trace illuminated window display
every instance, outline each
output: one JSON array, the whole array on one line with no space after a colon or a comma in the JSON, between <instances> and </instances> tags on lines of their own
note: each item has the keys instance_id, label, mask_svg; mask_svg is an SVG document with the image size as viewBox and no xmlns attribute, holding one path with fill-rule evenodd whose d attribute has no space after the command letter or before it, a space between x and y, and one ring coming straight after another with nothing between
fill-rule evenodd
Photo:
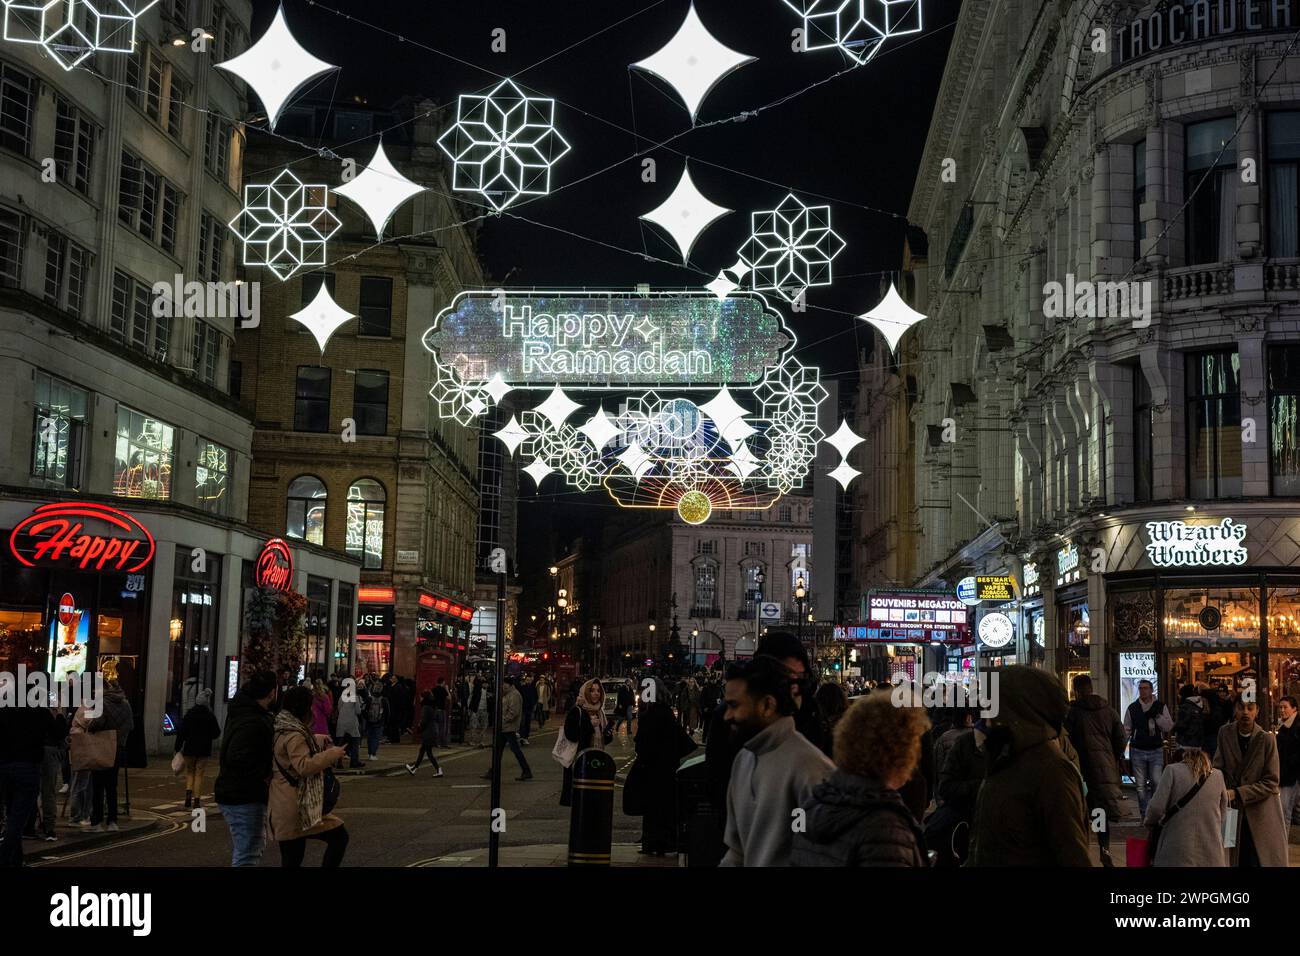
<instances>
[{"instance_id":1,"label":"illuminated window display","mask_svg":"<svg viewBox=\"0 0 1300 956\"><path fill-rule=\"evenodd\" d=\"M117 415L116 450L114 478L114 494L125 497L164 500L171 498L171 482L173 466L174 432L173 426L123 406L119 406Z\"/></svg>"},{"instance_id":2,"label":"illuminated window display","mask_svg":"<svg viewBox=\"0 0 1300 956\"><path fill-rule=\"evenodd\" d=\"M386 497L383 485L372 479L360 479L348 488L346 539L345 546L348 554L362 558L364 569L379 569L383 567L385 501Z\"/></svg>"},{"instance_id":3,"label":"illuminated window display","mask_svg":"<svg viewBox=\"0 0 1300 956\"><path fill-rule=\"evenodd\" d=\"M326 508L327 489L321 480L309 474L294 479L289 485L287 499L286 536L306 541L316 545L323 545Z\"/></svg>"}]
</instances>

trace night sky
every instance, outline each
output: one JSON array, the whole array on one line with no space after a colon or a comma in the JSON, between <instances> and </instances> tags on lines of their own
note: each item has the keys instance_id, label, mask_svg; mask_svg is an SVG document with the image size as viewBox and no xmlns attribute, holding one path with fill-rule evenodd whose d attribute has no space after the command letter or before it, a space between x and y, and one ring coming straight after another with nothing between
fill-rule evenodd
<instances>
[{"instance_id":1,"label":"night sky","mask_svg":"<svg viewBox=\"0 0 1300 956\"><path fill-rule=\"evenodd\" d=\"M750 211L774 208L792 190L807 204L831 204L833 226L848 245L835 263L834 285L809 291L807 313L787 315L801 343L800 360L821 365L824 375L854 376L857 352L871 343L864 325L852 318L876 304L881 275L899 268L907 208L958 10L959 0L924 0L924 33L891 40L871 63L857 69L835 50L796 54L790 46L799 18L780 0L697 0L696 9L711 33L729 48L759 58L726 76L705 99L693 131L688 111L667 84L627 65L652 55L676 33L690 0L568 0L546 3L493 0L324 0L284 0L289 27L312 53L343 68L314 85L313 95L361 95L378 107L410 94L452 104L460 93L483 93L509 76L529 93L556 99L556 124L573 148L553 169L552 193L487 221L479 241L493 279L509 286L621 288L648 281L654 288L701 287L732 262L749 233ZM712 201L737 211L715 222L696 242L690 268L672 262L679 253L664 233L637 219L669 196L689 155L693 180ZM558 509L528 505L579 497L525 494L520 509L521 533L529 535L533 511L549 524ZM274 14L275 0L255 0L254 37L259 36ZM641 182L643 157L657 160L658 182ZM507 52L491 52L492 30L505 29ZM738 123L727 118L758 110Z\"/></svg>"}]
</instances>

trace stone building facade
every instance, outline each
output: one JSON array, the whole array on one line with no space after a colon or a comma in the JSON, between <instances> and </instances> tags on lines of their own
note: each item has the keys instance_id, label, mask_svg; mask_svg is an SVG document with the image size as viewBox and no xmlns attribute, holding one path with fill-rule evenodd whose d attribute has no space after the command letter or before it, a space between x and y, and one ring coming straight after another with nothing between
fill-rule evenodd
<instances>
[{"instance_id":1,"label":"stone building facade","mask_svg":"<svg viewBox=\"0 0 1300 956\"><path fill-rule=\"evenodd\" d=\"M382 131L386 156L410 179L428 188L396 211L379 246L372 225L357 206L330 193L329 204L343 225L329 243L327 267L305 270L280 283L266 268L248 268L248 277L262 280L261 326L239 338L240 399L255 417L249 521L267 530L354 556L362 563L356 667L431 680L454 671L465 657L474 607L476 526L478 514L478 431L440 417L429 393L433 360L420 338L459 291L485 282L466 215L452 197L436 139L441 116L430 101L404 101L384 110L357 104L300 103L285 110L276 132L333 145L364 168ZM267 181L288 164L305 184L338 184L343 167L340 159L303 157L302 150L266 136L250 140L248 163ZM311 301L324 281L338 305L359 317L342 325L322 352L314 336L289 316Z\"/></svg>"},{"instance_id":2,"label":"stone building facade","mask_svg":"<svg viewBox=\"0 0 1300 956\"><path fill-rule=\"evenodd\" d=\"M1017 624L1016 645L985 656L1050 667L1065 678L1084 672L1119 705L1148 673L1167 699L1189 682L1294 693L1300 678L1297 614L1297 378L1300 368L1296 171L1300 156L1300 58L1282 55L1300 24L1298 4L1235 0L1153 4L1083 0L1051 6L1013 1L963 5L908 216L927 235L931 254L904 275L913 305L930 317L903 340L896 363L874 359L863 368L862 425L882 438L873 454L913 489L880 501L880 488L864 482L864 571L880 579L949 589L967 574L1007 571L1021 580L1020 600L1005 607ZM876 535L900 535L908 554L895 556L870 545Z\"/></svg>"},{"instance_id":3,"label":"stone building facade","mask_svg":"<svg viewBox=\"0 0 1300 956\"><path fill-rule=\"evenodd\" d=\"M0 432L0 668L50 669L57 677L96 670L117 677L135 708L146 750L170 749L169 735L201 689L213 689L219 720L237 683L244 604L266 536L247 523L253 434L251 415L238 404L234 341L245 333L229 310L168 308L154 284L235 280L236 256L224 225L239 210L247 97L242 83L210 67L213 58L229 59L248 47L251 7L245 0L164 0L139 17L135 53L99 52L67 72L37 45L0 41L0 400L7 411ZM89 537L152 554L143 566L81 562L35 551L44 533L23 535L37 508L63 508ZM294 589L305 592L312 580L325 589L317 606L330 616L358 581L358 563L306 544L294 548ZM210 35L206 51L191 46L195 29ZM19 36L22 11L15 7L8 27Z\"/></svg>"}]
</instances>

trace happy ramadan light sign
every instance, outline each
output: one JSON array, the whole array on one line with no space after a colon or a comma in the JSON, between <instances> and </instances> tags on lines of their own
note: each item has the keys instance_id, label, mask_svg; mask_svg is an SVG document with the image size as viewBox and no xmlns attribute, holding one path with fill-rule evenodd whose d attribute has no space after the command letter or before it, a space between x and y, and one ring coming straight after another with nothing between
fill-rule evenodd
<instances>
[{"instance_id":1,"label":"happy ramadan light sign","mask_svg":"<svg viewBox=\"0 0 1300 956\"><path fill-rule=\"evenodd\" d=\"M1145 548L1154 567L1217 566L1241 566L1246 564L1249 556L1244 542L1248 529L1245 524L1235 522L1230 518L1224 518L1219 524L1193 524L1182 521L1152 521L1145 524L1149 542Z\"/></svg>"},{"instance_id":2,"label":"happy ramadan light sign","mask_svg":"<svg viewBox=\"0 0 1300 956\"><path fill-rule=\"evenodd\" d=\"M688 388L752 384L762 380L766 368L776 366L795 341L760 297L735 294L722 300L709 293L555 293L485 290L463 293L425 335L425 345L467 382L485 382L496 376L516 386L617 387L623 385L664 385Z\"/></svg>"}]
</instances>

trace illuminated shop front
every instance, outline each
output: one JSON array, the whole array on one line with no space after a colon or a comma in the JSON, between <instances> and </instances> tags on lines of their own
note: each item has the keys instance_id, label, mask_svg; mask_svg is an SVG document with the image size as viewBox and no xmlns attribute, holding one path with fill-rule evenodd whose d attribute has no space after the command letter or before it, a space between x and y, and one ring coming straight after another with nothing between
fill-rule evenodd
<instances>
[{"instance_id":1,"label":"illuminated shop front","mask_svg":"<svg viewBox=\"0 0 1300 956\"><path fill-rule=\"evenodd\" d=\"M82 497L60 500L0 499L0 671L47 670L58 678L98 671L118 681L132 706L148 752L168 751L169 738L202 689L212 689L218 719L223 721L232 681L237 688L244 606L266 538L219 516L179 514L164 502L122 501ZM313 581L327 585L316 590L318 610L334 619L333 594L355 587L360 563L310 547L293 547L297 567L283 583L305 593Z\"/></svg>"},{"instance_id":2,"label":"illuminated shop front","mask_svg":"<svg viewBox=\"0 0 1300 956\"><path fill-rule=\"evenodd\" d=\"M1292 535L1300 534L1300 520L1274 515L1144 520L1103 530L1102 547L1125 556L1118 569L1104 577L1107 664L1117 703L1136 691L1136 675L1150 673L1160 697L1173 701L1182 686L1225 687L1233 695L1253 686L1268 710L1282 694L1300 694L1300 570L1294 566Z\"/></svg>"}]
</instances>

